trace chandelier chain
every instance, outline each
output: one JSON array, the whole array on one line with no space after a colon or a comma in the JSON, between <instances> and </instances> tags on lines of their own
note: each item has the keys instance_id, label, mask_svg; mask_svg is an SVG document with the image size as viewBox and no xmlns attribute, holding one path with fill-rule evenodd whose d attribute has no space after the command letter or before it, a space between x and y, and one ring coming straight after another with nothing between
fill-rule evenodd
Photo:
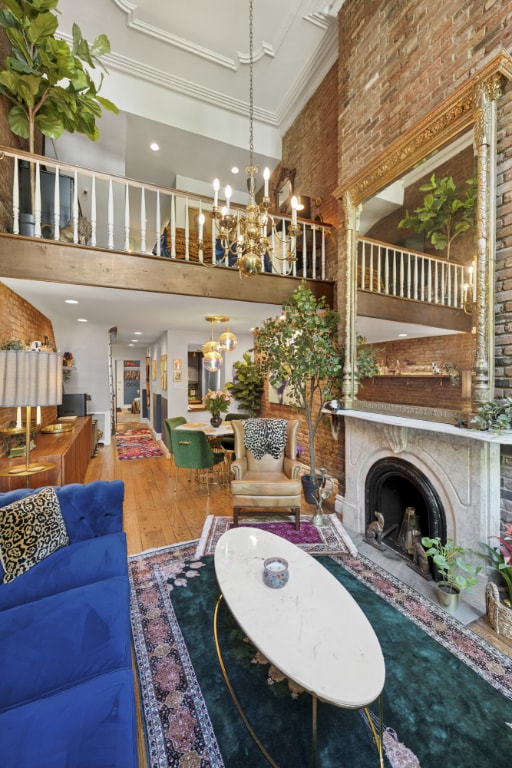
<instances>
[{"instance_id":1,"label":"chandelier chain","mask_svg":"<svg viewBox=\"0 0 512 768\"><path fill-rule=\"evenodd\" d=\"M254 101L253 78L253 0L249 0L249 148L250 166L253 166L254 144L254 132L253 128L254 116Z\"/></svg>"}]
</instances>

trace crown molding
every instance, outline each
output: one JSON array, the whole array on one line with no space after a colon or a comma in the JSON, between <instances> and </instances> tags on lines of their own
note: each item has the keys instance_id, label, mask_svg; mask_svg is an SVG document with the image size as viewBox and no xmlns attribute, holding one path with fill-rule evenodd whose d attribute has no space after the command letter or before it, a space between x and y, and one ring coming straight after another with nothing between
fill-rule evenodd
<instances>
[{"instance_id":1,"label":"crown molding","mask_svg":"<svg viewBox=\"0 0 512 768\"><path fill-rule=\"evenodd\" d=\"M294 84L279 107L277 113L278 123L282 136L286 132L304 106L321 84L327 74L338 59L338 24L336 19L328 19L325 29L327 30L321 44L317 49L315 57L307 62Z\"/></svg>"},{"instance_id":2,"label":"crown molding","mask_svg":"<svg viewBox=\"0 0 512 768\"><path fill-rule=\"evenodd\" d=\"M167 31L161 27L146 23L135 16L137 5L126 0L112 0L128 17L127 26L137 32L153 38L198 57L205 59L211 63L237 72L239 65L248 65L250 61L250 55L237 51L237 60L230 57L223 56L212 50L196 44L189 40L177 36ZM275 52L272 45L263 41L253 53L253 63L266 56L274 57Z\"/></svg>"},{"instance_id":3,"label":"crown molding","mask_svg":"<svg viewBox=\"0 0 512 768\"><path fill-rule=\"evenodd\" d=\"M230 97L223 93L206 88L200 85L168 73L117 53L110 53L102 56L102 61L107 68L135 79L157 85L173 92L237 114L249 116L249 106L247 102ZM278 119L275 112L254 106L254 116L257 121L274 127L278 126ZM57 36L72 45L72 37L67 34L58 32Z\"/></svg>"}]
</instances>

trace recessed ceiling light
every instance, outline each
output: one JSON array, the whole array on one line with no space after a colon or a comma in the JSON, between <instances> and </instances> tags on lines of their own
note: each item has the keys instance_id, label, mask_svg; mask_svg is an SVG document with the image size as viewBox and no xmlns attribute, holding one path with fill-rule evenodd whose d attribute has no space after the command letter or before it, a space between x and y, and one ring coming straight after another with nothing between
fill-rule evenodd
<instances>
[{"instance_id":1,"label":"recessed ceiling light","mask_svg":"<svg viewBox=\"0 0 512 768\"><path fill-rule=\"evenodd\" d=\"M142 332L138 331L136 331L135 330L134 335L142 335Z\"/></svg>"},{"instance_id":2,"label":"recessed ceiling light","mask_svg":"<svg viewBox=\"0 0 512 768\"><path fill-rule=\"evenodd\" d=\"M138 343L138 339L132 339L131 342L134 343Z\"/></svg>"},{"instance_id":3,"label":"recessed ceiling light","mask_svg":"<svg viewBox=\"0 0 512 768\"><path fill-rule=\"evenodd\" d=\"M72 304L78 304L78 301L73 299L67 299L66 298L65 303Z\"/></svg>"},{"instance_id":4,"label":"recessed ceiling light","mask_svg":"<svg viewBox=\"0 0 512 768\"><path fill-rule=\"evenodd\" d=\"M77 322L81 322L84 323L88 322L88 320L84 318L77 318Z\"/></svg>"},{"instance_id":5,"label":"recessed ceiling light","mask_svg":"<svg viewBox=\"0 0 512 768\"><path fill-rule=\"evenodd\" d=\"M160 147L159 146L156 142L152 142L150 145L150 149L155 152L159 151Z\"/></svg>"},{"instance_id":6,"label":"recessed ceiling light","mask_svg":"<svg viewBox=\"0 0 512 768\"><path fill-rule=\"evenodd\" d=\"M237 166L233 166L231 170L232 173L234 174L238 174L239 172L239 168Z\"/></svg>"},{"instance_id":7,"label":"recessed ceiling light","mask_svg":"<svg viewBox=\"0 0 512 768\"><path fill-rule=\"evenodd\" d=\"M400 337L406 337L409 335L406 333L401 333L397 335Z\"/></svg>"}]
</instances>

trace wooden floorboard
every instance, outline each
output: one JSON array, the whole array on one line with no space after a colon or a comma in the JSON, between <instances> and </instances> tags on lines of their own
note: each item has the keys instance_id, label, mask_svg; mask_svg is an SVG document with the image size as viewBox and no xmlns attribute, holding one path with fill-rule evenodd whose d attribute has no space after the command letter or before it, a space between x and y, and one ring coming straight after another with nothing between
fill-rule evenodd
<instances>
[{"instance_id":1,"label":"wooden floorboard","mask_svg":"<svg viewBox=\"0 0 512 768\"><path fill-rule=\"evenodd\" d=\"M125 483L124 521L129 555L173 544L199 539L207 515L231 515L231 496L229 486L211 485L209 496L205 485L189 477L188 471L179 469L177 488L175 492L175 471L168 453L163 443L164 456L146 459L128 460L117 460L114 435L111 445L100 447L97 456L90 460L86 475L85 482L120 479ZM512 658L512 642L493 630L486 619L482 617L469 626L491 644ZM120 414L118 418L118 429L137 425L131 414ZM142 728L139 714L139 736L140 768L145 768ZM303 502L301 514L311 514L311 506Z\"/></svg>"}]
</instances>

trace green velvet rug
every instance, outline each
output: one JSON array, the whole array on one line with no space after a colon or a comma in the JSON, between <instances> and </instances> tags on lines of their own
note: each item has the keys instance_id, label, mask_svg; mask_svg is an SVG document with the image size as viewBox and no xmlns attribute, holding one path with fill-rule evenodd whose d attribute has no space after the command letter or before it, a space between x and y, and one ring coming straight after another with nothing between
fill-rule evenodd
<instances>
[{"instance_id":1,"label":"green velvet rug","mask_svg":"<svg viewBox=\"0 0 512 768\"><path fill-rule=\"evenodd\" d=\"M508 765L512 744L512 662L441 609L360 556L322 557L321 562L343 583L367 615L380 640L386 663L386 682L384 690L385 764L387 768L491 768ZM144 711L150 768L222 768L264 768L268 764L245 728L227 690L217 661L213 633L213 618L218 592L212 558L195 559L196 542L130 557L133 637ZM280 768L311 766L311 701L309 695L298 691L260 656L239 630L223 603L219 612L219 640L230 679L251 725ZM319 704L319 768L367 768L378 765L378 757L368 724L362 714Z\"/></svg>"}]
</instances>

